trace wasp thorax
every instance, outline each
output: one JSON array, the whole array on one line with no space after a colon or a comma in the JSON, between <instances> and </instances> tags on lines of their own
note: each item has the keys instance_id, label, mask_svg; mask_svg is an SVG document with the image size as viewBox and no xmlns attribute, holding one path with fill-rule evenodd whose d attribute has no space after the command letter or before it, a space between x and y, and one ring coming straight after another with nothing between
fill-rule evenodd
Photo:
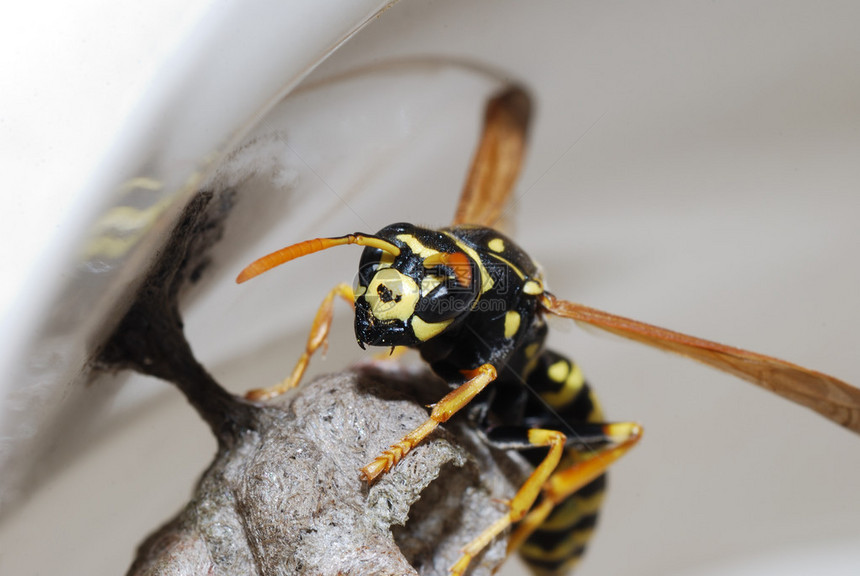
<instances>
[{"instance_id":1,"label":"wasp thorax","mask_svg":"<svg viewBox=\"0 0 860 576\"><path fill-rule=\"evenodd\" d=\"M364 294L364 298L370 307L370 311L377 320L384 321L398 320L405 321L413 314L420 295L419 285L413 279L394 268L382 268L375 273Z\"/></svg>"}]
</instances>

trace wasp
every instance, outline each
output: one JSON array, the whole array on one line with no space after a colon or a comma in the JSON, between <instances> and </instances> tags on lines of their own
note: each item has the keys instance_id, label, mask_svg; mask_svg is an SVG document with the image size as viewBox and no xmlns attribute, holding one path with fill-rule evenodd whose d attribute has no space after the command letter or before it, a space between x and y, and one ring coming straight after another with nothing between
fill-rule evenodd
<instances>
[{"instance_id":1,"label":"wasp","mask_svg":"<svg viewBox=\"0 0 860 576\"><path fill-rule=\"evenodd\" d=\"M535 468L509 503L508 512L464 547L461 559L449 569L453 576L463 575L472 559L499 534L513 526L508 550L517 550L536 574L559 575L567 573L583 554L599 513L607 468L640 440L643 429L634 422L607 422L598 400L577 363L545 347L548 315L569 318L651 346L684 355L774 391L856 431L860 431L860 390L838 379L778 359L704 340L566 301L547 291L539 267L513 240L493 228L503 213L523 161L530 111L529 99L524 89L512 85L488 101L481 138L451 227L432 229L398 222L371 234L358 232L339 237L312 239L283 248L248 265L236 279L240 283L291 260L337 246L353 244L364 247L355 286L338 285L326 295L313 323L306 347L291 375L276 387L249 391L248 398L259 400L272 397L298 385L313 353L326 342L332 320L334 298L341 297L355 308L355 336L359 345L415 348L433 371L451 385L451 391L432 406L428 419L361 469L360 476L369 484L388 471L440 425L462 409L491 446L521 451Z\"/></svg>"}]
</instances>

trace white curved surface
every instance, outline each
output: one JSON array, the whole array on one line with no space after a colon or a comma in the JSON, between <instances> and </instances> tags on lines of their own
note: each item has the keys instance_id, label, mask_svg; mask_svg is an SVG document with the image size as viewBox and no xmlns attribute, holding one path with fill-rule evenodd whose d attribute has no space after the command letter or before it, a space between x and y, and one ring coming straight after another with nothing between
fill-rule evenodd
<instances>
[{"instance_id":1,"label":"white curved surface","mask_svg":"<svg viewBox=\"0 0 860 576\"><path fill-rule=\"evenodd\" d=\"M314 74L320 78L367 63L426 54L472 59L504 71L532 88L539 108L523 180L516 238L543 264L552 288L558 295L677 329L786 358L859 383L860 305L859 229L860 45L854 25L860 15L852 3L762 2L747 6L679 3L592 5L576 3L458 2L402 3L373 23ZM816 552L816 573L840 575L860 536L855 479L860 471L859 439L812 414L742 383L682 361L608 339L557 329L551 343L583 363L612 417L637 419L647 427L643 444L616 469L600 530L579 574L767 574L762 554L778 559L809 547ZM406 219L442 224L450 216L476 127L463 120L480 102L463 102L448 113L436 102L403 92L403 106L361 106L383 83L362 87L359 100L342 93L307 109L290 131L290 142L317 172L296 180L298 192L312 191L313 205L303 207L304 229L274 230L256 246L236 246L229 269L218 270L209 292L200 295L187 317L192 343L209 366L236 390L281 372L311 311L298 312L285 301L315 306L320 291L293 286L289 279L314 273L315 282L326 287L353 276L354 254L333 252L242 290L229 288L229 280L247 257L315 233L340 233ZM143 403L123 389L112 421L101 424L98 442L49 482L32 502L0 525L1 571L25 574L78 566L81 573L117 573L127 565L133 543L177 508L212 451L212 442L181 399L159 382L135 379L132 388L150 392ZM379 149L353 148L376 135L375 127L423 117L425 124L412 138L386 134ZM315 362L314 371L340 368L340 355L356 356L344 313L327 362ZM363 185L355 197L339 187L357 178ZM44 541L57 543L57 555L38 554ZM63 250L47 261L49 270L69 255ZM66 509L62 522L48 522L57 509ZM352 137L330 143L338 128ZM427 122L440 112L450 122ZM348 124L362 110L365 123ZM385 142L396 148L388 163Z\"/></svg>"},{"instance_id":2,"label":"white curved surface","mask_svg":"<svg viewBox=\"0 0 860 576\"><path fill-rule=\"evenodd\" d=\"M110 328L110 315L142 275L185 202L218 160L246 133L251 125L333 50L387 4L381 1L331 2L242 2L199 5L195 24L182 27L182 40L165 56L137 106L100 164L92 163L86 186L69 195L73 203L59 202L57 235L48 240L46 254L38 254L17 272L23 284L3 326L0 372L3 377L4 416L0 433L6 439L0 461L6 470L0 490L0 502L16 500L23 486L31 490L50 469L47 451L56 450L54 436L64 437L62 422L90 422L112 395L111 389L86 390L86 366L95 345ZM42 228L19 230L16 243L28 247L26 237ZM68 459L75 450L64 445L60 459Z\"/></svg>"}]
</instances>

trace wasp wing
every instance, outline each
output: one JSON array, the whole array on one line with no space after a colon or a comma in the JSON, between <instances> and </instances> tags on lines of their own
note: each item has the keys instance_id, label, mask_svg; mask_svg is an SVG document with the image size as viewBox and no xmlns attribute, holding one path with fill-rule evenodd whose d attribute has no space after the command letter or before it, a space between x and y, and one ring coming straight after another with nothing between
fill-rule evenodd
<instances>
[{"instance_id":1,"label":"wasp wing","mask_svg":"<svg viewBox=\"0 0 860 576\"><path fill-rule=\"evenodd\" d=\"M486 108L483 131L453 221L454 225L470 224L490 227L494 227L503 214L520 171L524 155L531 105L527 94L521 87L513 86L507 88L489 101Z\"/></svg>"},{"instance_id":2,"label":"wasp wing","mask_svg":"<svg viewBox=\"0 0 860 576\"><path fill-rule=\"evenodd\" d=\"M831 376L771 357L690 336L574 303L558 299L546 293L541 304L547 312L591 325L620 336L651 346L686 356L739 377L776 393L798 404L808 407L829 419L860 434L860 389Z\"/></svg>"}]
</instances>

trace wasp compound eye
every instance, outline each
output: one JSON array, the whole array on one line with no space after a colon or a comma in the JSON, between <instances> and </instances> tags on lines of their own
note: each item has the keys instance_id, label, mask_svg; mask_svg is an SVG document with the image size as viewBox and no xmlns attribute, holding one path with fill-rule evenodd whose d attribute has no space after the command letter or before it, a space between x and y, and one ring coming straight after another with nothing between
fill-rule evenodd
<instances>
[{"instance_id":1,"label":"wasp compound eye","mask_svg":"<svg viewBox=\"0 0 860 576\"><path fill-rule=\"evenodd\" d=\"M417 283L410 277L393 268L385 268L378 270L369 284L364 296L370 307L371 312L376 319L382 321L399 320L404 321L413 315L420 293Z\"/></svg>"}]
</instances>

